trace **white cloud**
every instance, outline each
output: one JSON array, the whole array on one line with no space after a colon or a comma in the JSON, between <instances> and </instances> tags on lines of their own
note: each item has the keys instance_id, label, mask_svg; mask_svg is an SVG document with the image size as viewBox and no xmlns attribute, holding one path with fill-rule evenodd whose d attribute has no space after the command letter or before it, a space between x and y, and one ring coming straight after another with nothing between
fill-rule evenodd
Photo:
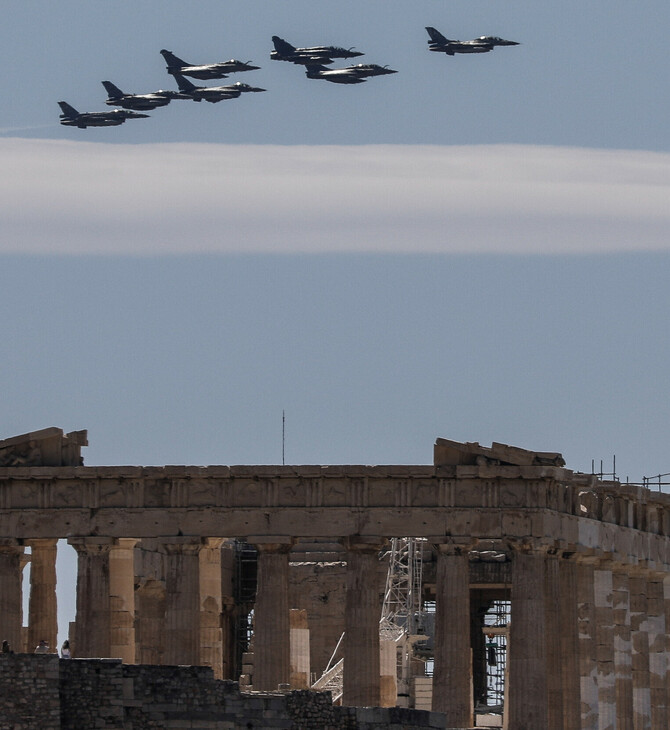
<instances>
[{"instance_id":1,"label":"white cloud","mask_svg":"<svg viewBox=\"0 0 670 730\"><path fill-rule=\"evenodd\" d=\"M126 145L2 138L0 145L4 172L0 181L0 252L143 255L203 252L274 252L585 253L670 249L670 154L526 146L370 146L332 147L188 144Z\"/></svg>"}]
</instances>

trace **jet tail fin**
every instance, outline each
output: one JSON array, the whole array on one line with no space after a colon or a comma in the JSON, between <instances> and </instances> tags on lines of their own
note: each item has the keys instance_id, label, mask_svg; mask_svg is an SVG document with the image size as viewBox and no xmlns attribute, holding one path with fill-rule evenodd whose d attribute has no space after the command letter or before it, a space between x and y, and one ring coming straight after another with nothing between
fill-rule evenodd
<instances>
[{"instance_id":1,"label":"jet tail fin","mask_svg":"<svg viewBox=\"0 0 670 730\"><path fill-rule=\"evenodd\" d=\"M184 93L191 93L197 89L197 87L182 75L178 73L173 73L174 77L178 85L180 91Z\"/></svg>"},{"instance_id":2,"label":"jet tail fin","mask_svg":"<svg viewBox=\"0 0 670 730\"><path fill-rule=\"evenodd\" d=\"M58 104L64 116L69 117L75 118L75 117L79 116L79 112L73 107L64 101L59 101Z\"/></svg>"},{"instance_id":3,"label":"jet tail fin","mask_svg":"<svg viewBox=\"0 0 670 730\"><path fill-rule=\"evenodd\" d=\"M435 43L440 43L440 44L449 42L449 40L433 27L426 27L426 30L428 33L432 42Z\"/></svg>"},{"instance_id":4,"label":"jet tail fin","mask_svg":"<svg viewBox=\"0 0 670 730\"><path fill-rule=\"evenodd\" d=\"M101 81L108 94L109 99L119 98L123 96L124 92L111 82L109 81Z\"/></svg>"},{"instance_id":5,"label":"jet tail fin","mask_svg":"<svg viewBox=\"0 0 670 730\"><path fill-rule=\"evenodd\" d=\"M190 65L182 59L175 55L170 51L164 49L160 51L166 62L168 67L168 71L175 70L182 68L182 67Z\"/></svg>"},{"instance_id":6,"label":"jet tail fin","mask_svg":"<svg viewBox=\"0 0 670 730\"><path fill-rule=\"evenodd\" d=\"M296 52L296 48L288 42L277 36L272 36L272 40L276 50L279 55L290 55Z\"/></svg>"}]
</instances>

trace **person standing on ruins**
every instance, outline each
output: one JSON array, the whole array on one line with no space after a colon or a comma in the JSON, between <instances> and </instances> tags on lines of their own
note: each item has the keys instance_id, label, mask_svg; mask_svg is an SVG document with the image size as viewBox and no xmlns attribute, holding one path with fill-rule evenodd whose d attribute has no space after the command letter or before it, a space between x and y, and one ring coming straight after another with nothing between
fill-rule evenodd
<instances>
[{"instance_id":1,"label":"person standing on ruins","mask_svg":"<svg viewBox=\"0 0 670 730\"><path fill-rule=\"evenodd\" d=\"M63 643L61 649L61 658L64 659L70 659L71 657L71 653L70 649L69 640L66 639Z\"/></svg>"},{"instance_id":2,"label":"person standing on ruins","mask_svg":"<svg viewBox=\"0 0 670 730\"><path fill-rule=\"evenodd\" d=\"M47 641L42 638L37 646L34 651L35 654L49 654L49 645Z\"/></svg>"}]
</instances>

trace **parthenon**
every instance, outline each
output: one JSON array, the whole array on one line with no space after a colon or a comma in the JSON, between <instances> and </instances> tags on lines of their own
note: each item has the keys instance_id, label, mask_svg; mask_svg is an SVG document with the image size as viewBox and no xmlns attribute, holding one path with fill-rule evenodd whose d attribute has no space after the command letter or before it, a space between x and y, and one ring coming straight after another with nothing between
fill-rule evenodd
<instances>
[{"instance_id":1,"label":"parthenon","mask_svg":"<svg viewBox=\"0 0 670 730\"><path fill-rule=\"evenodd\" d=\"M434 603L432 710L444 713L446 728L474 728L477 698L487 681L482 675L486 628L477 618L495 599L508 602L508 618L498 633L505 634L504 726L512 730L604 730L608 728L668 730L670 695L670 495L567 469L560 453L536 452L495 443L490 447L437 438L433 465L169 466L83 466L80 450L88 443L85 430L66 434L54 427L0 442L0 638L29 651L43 636L56 646L56 548L63 538L78 552L76 619L70 633L76 658L117 657L129 664L210 665L216 677L238 680L243 668L235 664L231 622L242 601L233 589L235 545L244 544L254 551L254 594L243 613L253 617L253 645L247 652L253 690L312 686L309 676L300 678L292 643L301 627L310 627L312 667L320 673L333 646L317 646L316 635L343 636L343 705L363 706L396 705L397 696L386 687L380 625L384 564L379 562L392 538L420 538L429 556L420 591ZM342 598L340 618L328 618L308 601L307 590L292 588L301 569L316 594L331 568ZM25 628L22 601L23 567L30 560L30 610Z\"/></svg>"}]
</instances>

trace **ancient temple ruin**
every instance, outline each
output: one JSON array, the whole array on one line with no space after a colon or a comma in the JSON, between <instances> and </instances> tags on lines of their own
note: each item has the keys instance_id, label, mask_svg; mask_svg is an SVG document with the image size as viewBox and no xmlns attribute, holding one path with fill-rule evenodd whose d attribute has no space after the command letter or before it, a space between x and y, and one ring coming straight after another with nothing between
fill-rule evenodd
<instances>
[{"instance_id":1,"label":"ancient temple ruin","mask_svg":"<svg viewBox=\"0 0 670 730\"><path fill-rule=\"evenodd\" d=\"M75 657L117 657L126 664L205 665L220 679L241 680L241 686L262 691L316 687L326 674L342 683L334 698L348 706L405 706L442 712L448 728L472 728L479 720L512 730L594 730L598 728L667 728L669 724L670 495L569 470L559 453L534 452L495 443L490 447L436 439L433 466L245 466L85 467L80 459L87 433L47 429L0 442L0 635L16 648L30 649L43 636L56 646L56 552L58 540L66 540L78 553L77 614L70 632ZM31 565L29 615L22 613L22 576L27 561Z\"/></svg>"}]
</instances>

